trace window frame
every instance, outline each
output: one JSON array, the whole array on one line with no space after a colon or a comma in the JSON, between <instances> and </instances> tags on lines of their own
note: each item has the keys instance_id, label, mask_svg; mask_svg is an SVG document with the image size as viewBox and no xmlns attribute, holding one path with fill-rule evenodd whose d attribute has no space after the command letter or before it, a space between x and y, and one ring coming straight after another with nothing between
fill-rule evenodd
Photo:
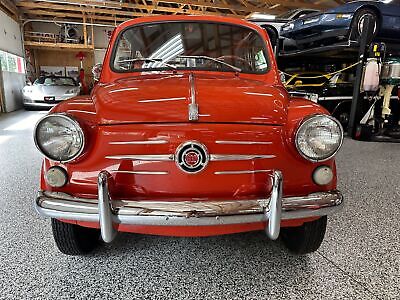
<instances>
[{"instance_id":1,"label":"window frame","mask_svg":"<svg viewBox=\"0 0 400 300\"><path fill-rule=\"evenodd\" d=\"M259 72L241 72L241 74L260 75L265 75L271 71L271 57L268 46L264 37L255 29L245 25L232 23L228 22L210 21L198 20L183 20L185 21L177 20L173 20L171 21L164 21L150 22L140 23L128 26L119 32L116 38L111 52L111 56L108 65L112 72L119 74L139 73L146 72L169 71L171 69L164 67L143 69L131 70L118 70L114 68L114 62L118 49L118 45L120 40L122 36L126 31L131 29L135 27L160 24L171 23L200 23L213 24L233 26L237 26L254 32L261 40L266 56L266 62L268 66L265 71ZM179 68L175 71L180 71L193 72L197 71L212 72L233 73L235 72L230 70L200 69L191 69Z\"/></svg>"}]
</instances>

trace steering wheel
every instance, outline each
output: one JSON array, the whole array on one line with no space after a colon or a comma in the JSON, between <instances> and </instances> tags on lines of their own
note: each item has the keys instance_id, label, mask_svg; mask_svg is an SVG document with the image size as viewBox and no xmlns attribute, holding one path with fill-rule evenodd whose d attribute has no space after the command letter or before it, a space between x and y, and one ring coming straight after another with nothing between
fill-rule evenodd
<instances>
[{"instance_id":1,"label":"steering wheel","mask_svg":"<svg viewBox=\"0 0 400 300\"><path fill-rule=\"evenodd\" d=\"M244 66L245 64L250 68L252 68L251 64L246 60L245 59L238 56L232 55L223 55L225 56L221 56L216 59L221 60L225 61L223 60L228 59L232 60L236 60L240 61Z\"/></svg>"},{"instance_id":2,"label":"steering wheel","mask_svg":"<svg viewBox=\"0 0 400 300\"><path fill-rule=\"evenodd\" d=\"M215 59L223 61L225 61L225 59L236 60L240 62L244 65L246 65L251 69L252 69L252 65L246 60L245 59L238 56L232 55L223 55L225 56L221 56ZM207 65L211 65L212 61L211 61L207 63Z\"/></svg>"}]
</instances>

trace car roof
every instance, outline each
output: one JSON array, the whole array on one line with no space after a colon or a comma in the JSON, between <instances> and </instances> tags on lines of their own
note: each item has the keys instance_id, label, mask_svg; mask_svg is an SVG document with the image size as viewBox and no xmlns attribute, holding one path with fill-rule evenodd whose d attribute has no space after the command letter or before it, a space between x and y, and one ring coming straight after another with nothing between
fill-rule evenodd
<instances>
[{"instance_id":1,"label":"car roof","mask_svg":"<svg viewBox=\"0 0 400 300\"><path fill-rule=\"evenodd\" d=\"M252 28L254 30L258 31L263 30L259 26L247 20L237 18L221 16L205 15L157 15L155 16L151 16L141 17L133 19L128 20L122 23L116 28L115 33L119 33L126 28L134 25L138 25L151 23L174 22L203 22L218 23L222 23L241 26Z\"/></svg>"}]
</instances>

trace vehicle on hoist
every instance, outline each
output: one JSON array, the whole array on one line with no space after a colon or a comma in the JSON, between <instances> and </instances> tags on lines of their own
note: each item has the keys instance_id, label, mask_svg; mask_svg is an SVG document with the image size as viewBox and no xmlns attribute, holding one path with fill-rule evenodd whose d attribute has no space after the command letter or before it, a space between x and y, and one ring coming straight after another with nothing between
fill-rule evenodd
<instances>
[{"instance_id":1,"label":"vehicle on hoist","mask_svg":"<svg viewBox=\"0 0 400 300\"><path fill-rule=\"evenodd\" d=\"M369 16L373 29L368 37L368 43L375 39L385 41L399 41L400 7L400 2L396 0L385 3L384 1L352 1L324 12L312 14L287 23L281 29L281 36L295 40L299 49L308 48L312 46L327 45L333 44L338 41L358 41L364 29L364 20Z\"/></svg>"},{"instance_id":2,"label":"vehicle on hoist","mask_svg":"<svg viewBox=\"0 0 400 300\"><path fill-rule=\"evenodd\" d=\"M336 170L334 158L342 143L343 131L340 125L325 109L305 99L290 97L282 84L267 34L262 28L246 21L221 17L199 16L159 16L132 20L117 27L111 38L98 83L90 96L75 98L60 104L36 124L34 135L36 145L45 157L42 168L40 192L35 202L36 210L42 215L52 218L53 233L57 246L63 253L77 255L92 251L100 237L106 242L112 242L117 232L125 232L173 236L208 236L250 231L265 230L269 238L275 240L280 236L287 247L298 254L317 250L324 237L328 215L342 207L343 197L336 189Z\"/></svg>"},{"instance_id":3,"label":"vehicle on hoist","mask_svg":"<svg viewBox=\"0 0 400 300\"><path fill-rule=\"evenodd\" d=\"M278 44L280 40L282 41L280 50L289 50L295 46L295 42L294 41L280 36L281 29L286 23L306 16L320 11L313 9L294 9L277 16L267 15L257 12L253 13L246 17L247 20L257 24L266 30L272 45L274 47Z\"/></svg>"}]
</instances>

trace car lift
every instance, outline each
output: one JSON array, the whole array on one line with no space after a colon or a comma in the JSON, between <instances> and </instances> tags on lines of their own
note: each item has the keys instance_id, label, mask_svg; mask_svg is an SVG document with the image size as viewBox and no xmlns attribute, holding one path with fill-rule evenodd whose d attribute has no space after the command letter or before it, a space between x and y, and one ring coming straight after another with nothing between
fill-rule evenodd
<instances>
[{"instance_id":1,"label":"car lift","mask_svg":"<svg viewBox=\"0 0 400 300\"><path fill-rule=\"evenodd\" d=\"M339 43L307 49L287 52L276 50L278 54L277 56L279 67L290 66L298 66L300 61L303 63L309 61L311 65L315 63L316 56L322 63L333 64L338 64L348 62L360 61L361 63L357 65L355 81L354 82L353 96L348 129L348 135L354 139L361 139L375 141L400 142L400 139L372 135L372 131L371 126L367 127L363 127L360 123L364 116L368 111L370 106L364 94L361 89L363 83L365 66L370 54L370 45L368 42L371 38L373 27L373 21L369 16L364 19L364 30L358 41L343 41ZM400 58L400 46L391 45L391 49L384 47L386 56L389 54L395 54ZM364 131L370 131L366 135Z\"/></svg>"}]
</instances>

